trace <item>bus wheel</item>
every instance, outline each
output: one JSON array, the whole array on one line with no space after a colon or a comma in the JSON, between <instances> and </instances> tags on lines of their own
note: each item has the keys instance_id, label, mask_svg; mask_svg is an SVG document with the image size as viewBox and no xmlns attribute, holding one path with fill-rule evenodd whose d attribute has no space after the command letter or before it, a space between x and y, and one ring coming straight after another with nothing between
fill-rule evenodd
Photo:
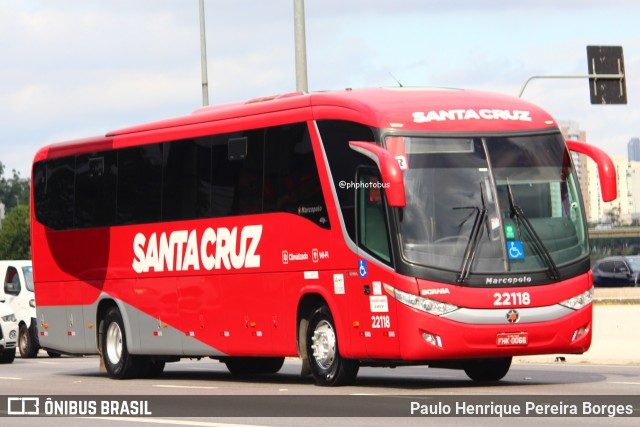
<instances>
[{"instance_id":1,"label":"bus wheel","mask_svg":"<svg viewBox=\"0 0 640 427\"><path fill-rule=\"evenodd\" d=\"M38 343L36 343L29 329L25 324L21 324L19 328L18 347L22 358L35 358L39 350Z\"/></svg>"},{"instance_id":2,"label":"bus wheel","mask_svg":"<svg viewBox=\"0 0 640 427\"><path fill-rule=\"evenodd\" d=\"M506 358L480 359L471 361L465 366L464 370L468 377L475 381L489 382L494 381L498 381L504 377L509 370L512 360L511 356Z\"/></svg>"},{"instance_id":3,"label":"bus wheel","mask_svg":"<svg viewBox=\"0 0 640 427\"><path fill-rule=\"evenodd\" d=\"M126 344L126 337L121 312L113 306L107 313L104 319L104 331L102 335L102 357L109 377L115 379L122 379L135 377L139 372L139 364L137 358L129 353Z\"/></svg>"},{"instance_id":4,"label":"bus wheel","mask_svg":"<svg viewBox=\"0 0 640 427\"><path fill-rule=\"evenodd\" d=\"M307 331L306 343L307 347L307 357L309 362L312 375L317 385L324 386L338 386L351 384L356 378L359 368L359 363L355 360L345 359L340 356L334 322L330 312L327 306L322 306L313 313L310 319Z\"/></svg>"},{"instance_id":5,"label":"bus wheel","mask_svg":"<svg viewBox=\"0 0 640 427\"><path fill-rule=\"evenodd\" d=\"M224 360L228 370L235 375L260 374L270 374L277 373L282 367L284 363L284 357L232 357Z\"/></svg>"}]
</instances>

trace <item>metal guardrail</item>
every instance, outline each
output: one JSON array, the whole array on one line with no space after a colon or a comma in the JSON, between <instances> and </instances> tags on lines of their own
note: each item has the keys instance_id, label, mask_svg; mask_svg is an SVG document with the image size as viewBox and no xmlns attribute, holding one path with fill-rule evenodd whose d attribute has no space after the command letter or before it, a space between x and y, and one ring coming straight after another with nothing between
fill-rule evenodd
<instances>
[{"instance_id":1,"label":"metal guardrail","mask_svg":"<svg viewBox=\"0 0 640 427\"><path fill-rule=\"evenodd\" d=\"M589 229L588 232L590 238L609 238L632 237L640 237L640 227L614 227L616 228L604 229Z\"/></svg>"}]
</instances>

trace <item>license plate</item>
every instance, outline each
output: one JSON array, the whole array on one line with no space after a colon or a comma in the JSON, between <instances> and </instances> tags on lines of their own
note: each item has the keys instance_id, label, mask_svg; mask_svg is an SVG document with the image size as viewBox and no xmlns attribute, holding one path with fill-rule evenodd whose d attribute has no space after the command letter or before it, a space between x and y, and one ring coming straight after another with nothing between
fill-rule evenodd
<instances>
[{"instance_id":1,"label":"license plate","mask_svg":"<svg viewBox=\"0 0 640 427\"><path fill-rule=\"evenodd\" d=\"M528 346L528 332L522 332L520 333L498 333L497 335L496 342L497 346Z\"/></svg>"}]
</instances>

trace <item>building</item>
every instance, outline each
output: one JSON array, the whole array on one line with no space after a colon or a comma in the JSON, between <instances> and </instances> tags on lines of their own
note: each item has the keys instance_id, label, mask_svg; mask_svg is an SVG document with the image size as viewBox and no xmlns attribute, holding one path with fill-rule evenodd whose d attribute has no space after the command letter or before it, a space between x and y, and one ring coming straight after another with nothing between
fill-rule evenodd
<instances>
[{"instance_id":1,"label":"building","mask_svg":"<svg viewBox=\"0 0 640 427\"><path fill-rule=\"evenodd\" d=\"M640 161L640 138L636 137L634 137L629 141L627 145L628 153L628 161Z\"/></svg>"},{"instance_id":2,"label":"building","mask_svg":"<svg viewBox=\"0 0 640 427\"><path fill-rule=\"evenodd\" d=\"M618 192L616 200L606 203L603 202L600 195L600 189L596 166L593 162L589 162L588 167L589 182L593 183L589 188L589 203L590 209L587 216L590 223L613 223L613 225L629 225L638 220L640 213L640 161L629 161L622 155L616 156L611 156L616 172Z\"/></svg>"},{"instance_id":3,"label":"building","mask_svg":"<svg viewBox=\"0 0 640 427\"><path fill-rule=\"evenodd\" d=\"M627 181L629 186L628 191L629 197L630 223L634 225L640 224L640 161L629 161L627 168Z\"/></svg>"}]
</instances>

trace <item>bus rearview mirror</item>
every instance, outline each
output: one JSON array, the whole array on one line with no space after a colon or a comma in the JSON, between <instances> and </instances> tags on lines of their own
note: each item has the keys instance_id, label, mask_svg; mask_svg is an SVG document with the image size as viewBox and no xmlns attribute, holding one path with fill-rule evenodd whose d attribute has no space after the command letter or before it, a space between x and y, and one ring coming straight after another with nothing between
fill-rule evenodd
<instances>
[{"instance_id":1,"label":"bus rearview mirror","mask_svg":"<svg viewBox=\"0 0 640 427\"><path fill-rule=\"evenodd\" d=\"M577 140L568 140L567 138L566 142L569 149L587 156L595 162L597 166L600 182L602 198L604 202L609 202L615 200L617 196L617 184L615 167L609 156L602 150L596 147Z\"/></svg>"},{"instance_id":2,"label":"bus rearview mirror","mask_svg":"<svg viewBox=\"0 0 640 427\"><path fill-rule=\"evenodd\" d=\"M404 181L401 169L396 159L392 156L390 152L374 143L361 141L349 141L350 148L372 159L376 164L380 171L388 205L392 207L405 207L406 201Z\"/></svg>"}]
</instances>

